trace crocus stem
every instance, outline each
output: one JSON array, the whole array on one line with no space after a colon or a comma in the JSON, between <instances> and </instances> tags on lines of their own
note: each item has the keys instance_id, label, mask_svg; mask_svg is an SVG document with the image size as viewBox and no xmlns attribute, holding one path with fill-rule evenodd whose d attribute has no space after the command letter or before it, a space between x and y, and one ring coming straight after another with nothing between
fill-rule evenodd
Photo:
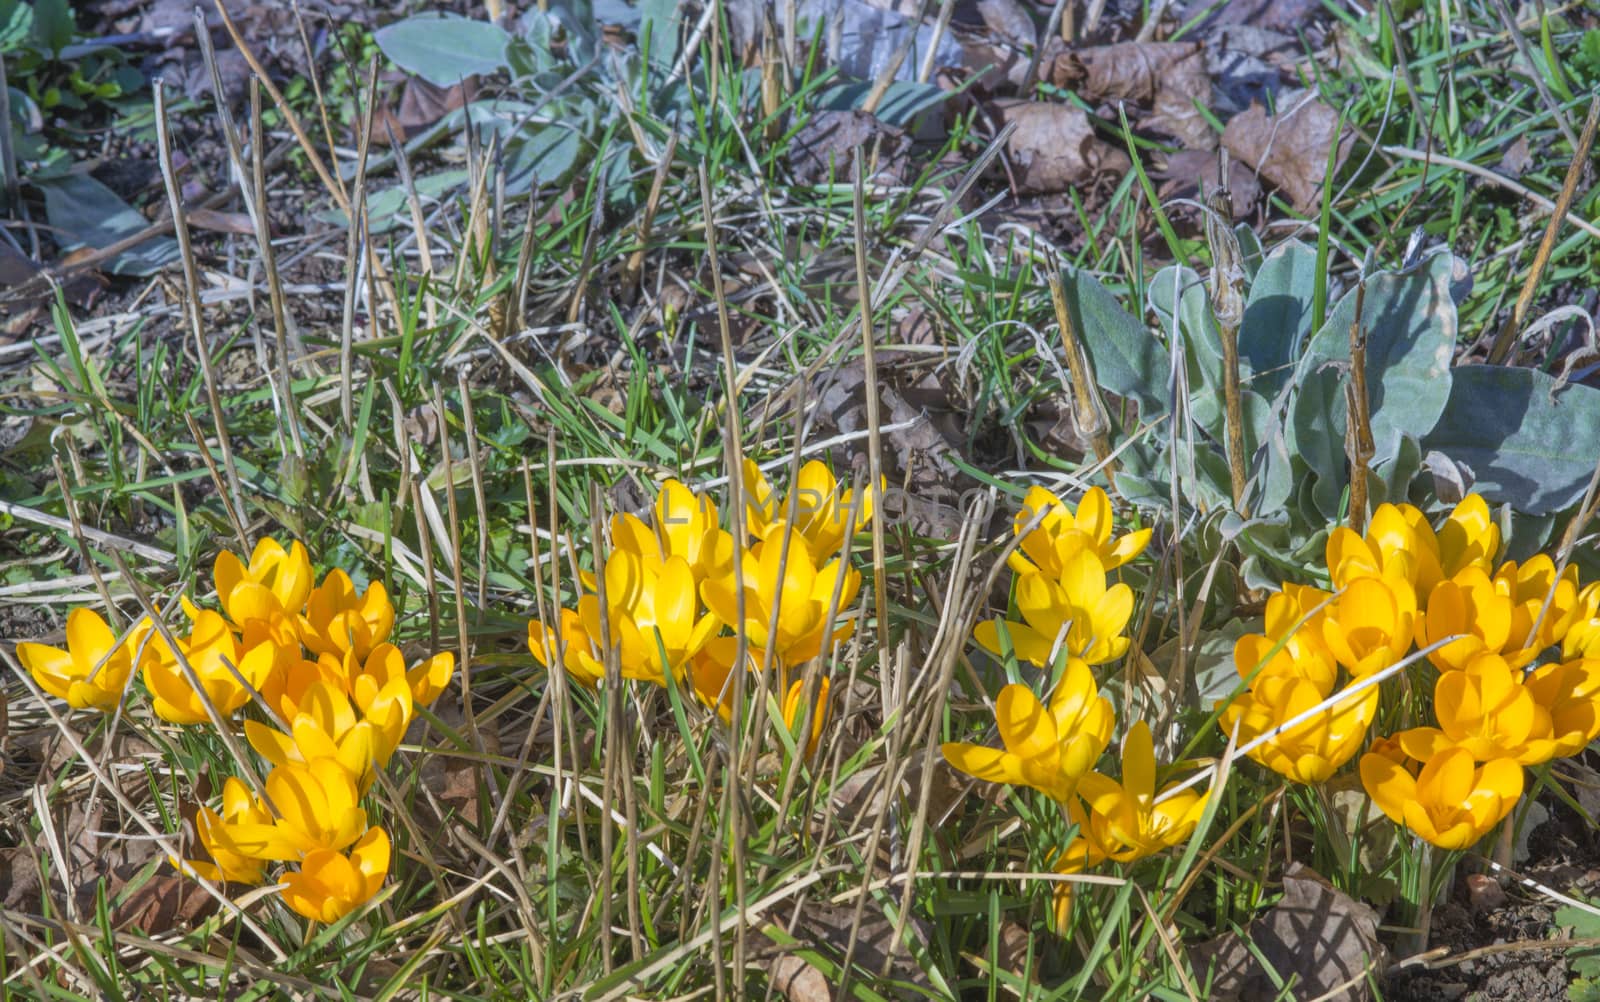
<instances>
[{"instance_id":1,"label":"crocus stem","mask_svg":"<svg viewBox=\"0 0 1600 1002\"><path fill-rule=\"evenodd\" d=\"M1427 842L1420 842L1421 859L1417 885L1419 895L1416 913L1416 929L1410 954L1415 955L1426 952L1428 946L1435 890L1433 885L1435 848Z\"/></svg>"}]
</instances>

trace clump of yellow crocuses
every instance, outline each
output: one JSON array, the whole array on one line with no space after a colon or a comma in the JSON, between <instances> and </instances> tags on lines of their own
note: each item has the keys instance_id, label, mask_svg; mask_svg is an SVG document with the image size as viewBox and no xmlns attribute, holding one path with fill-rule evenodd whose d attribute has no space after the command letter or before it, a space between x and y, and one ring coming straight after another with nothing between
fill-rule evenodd
<instances>
[{"instance_id":1,"label":"clump of yellow crocuses","mask_svg":"<svg viewBox=\"0 0 1600 1002\"><path fill-rule=\"evenodd\" d=\"M1266 633L1243 636L1234 647L1235 663L1248 688L1223 706L1218 723L1248 748L1250 757L1296 783L1324 783L1359 752L1380 708L1379 681L1419 648L1439 673L1431 688L1433 720L1381 740L1361 759L1360 774L1369 794L1385 813L1423 840L1448 849L1466 848L1481 838L1509 812L1522 792L1522 767L1577 753L1600 734L1600 663L1588 659L1600 590L1580 587L1574 566L1560 572L1548 555L1497 563L1501 535L1482 497L1464 498L1436 529L1415 506L1383 504L1376 509L1364 534L1342 526L1331 531L1324 554L1331 591L1289 584L1266 603ZM1559 652L1560 661L1535 663L1548 652Z\"/></svg>"},{"instance_id":2,"label":"clump of yellow crocuses","mask_svg":"<svg viewBox=\"0 0 1600 1002\"><path fill-rule=\"evenodd\" d=\"M802 668L853 635L854 621L844 616L860 591L861 575L849 563L848 542L871 521L877 492L845 490L821 462L806 463L788 494L780 496L754 463L747 461L742 474L746 505L742 540L723 527L715 500L668 479L652 504L648 520L626 512L609 520L610 547L599 574L582 573L576 607L556 609L554 627L535 619L528 624L528 646L535 659L547 669L558 664L572 680L589 689L604 684L608 651L622 680L681 686L725 720L732 719L735 669L751 673L774 672L771 690L783 725L794 734L809 715L811 732L798 745L812 755L828 719L829 680L823 676L814 687L815 702L806 713Z\"/></svg>"},{"instance_id":3,"label":"clump of yellow crocuses","mask_svg":"<svg viewBox=\"0 0 1600 1002\"><path fill-rule=\"evenodd\" d=\"M233 727L241 712L246 741L270 768L261 791L232 776L224 781L221 812L200 806L194 829L207 858L171 862L204 879L243 884L264 883L269 863L299 865L282 873L283 900L292 910L313 921L334 922L372 898L387 875L391 849L387 832L370 822L359 801L391 757L419 705L429 705L442 693L454 671L454 656L443 652L410 667L389 639L396 614L380 581L359 592L346 571L334 567L318 584L305 546L263 538L247 560L224 550L212 565L219 609L200 608L185 595L180 603L190 622L187 631L173 631L142 618L119 640L101 616L84 608L68 614L66 650L33 643L19 644L18 657L44 690L75 707L114 712L135 673L142 679L154 716L173 725Z\"/></svg>"}]
</instances>

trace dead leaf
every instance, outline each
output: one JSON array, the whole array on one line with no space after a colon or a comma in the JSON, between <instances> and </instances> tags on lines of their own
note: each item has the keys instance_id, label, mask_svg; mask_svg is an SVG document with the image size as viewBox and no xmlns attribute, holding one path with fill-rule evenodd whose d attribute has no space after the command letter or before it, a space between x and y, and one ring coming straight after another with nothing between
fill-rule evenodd
<instances>
[{"instance_id":1,"label":"dead leaf","mask_svg":"<svg viewBox=\"0 0 1600 1002\"><path fill-rule=\"evenodd\" d=\"M1525 132L1506 148L1498 165L1498 172L1513 179L1519 178L1534 165L1527 137Z\"/></svg>"},{"instance_id":2,"label":"dead leaf","mask_svg":"<svg viewBox=\"0 0 1600 1002\"><path fill-rule=\"evenodd\" d=\"M1220 156L1214 152L1195 150L1183 150L1171 155L1157 174L1163 181L1157 193L1164 204L1178 198L1199 199L1220 187ZM1254 213L1261 194L1260 185L1252 169L1237 161L1230 159L1227 182L1233 219L1246 220ZM1184 219L1186 207L1178 206L1168 210L1176 217ZM1199 210L1189 210L1197 221Z\"/></svg>"},{"instance_id":3,"label":"dead leaf","mask_svg":"<svg viewBox=\"0 0 1600 1002\"><path fill-rule=\"evenodd\" d=\"M486 765L475 756L471 758L454 754L449 748L439 748L426 755L420 771L421 781L431 789L440 802L469 827L476 827L480 816L480 790L486 790L482 773ZM442 701L435 708L435 714L445 725L458 733L466 733L465 717L460 708ZM502 749L495 720L478 721L477 730L489 755L497 757ZM413 724L407 740L422 741L426 725L420 720Z\"/></svg>"},{"instance_id":4,"label":"dead leaf","mask_svg":"<svg viewBox=\"0 0 1600 1002\"><path fill-rule=\"evenodd\" d=\"M193 226L215 232L243 235L253 235L254 227L248 214L239 212L225 212L201 207L188 210L185 215L188 222Z\"/></svg>"},{"instance_id":5,"label":"dead leaf","mask_svg":"<svg viewBox=\"0 0 1600 1002\"><path fill-rule=\"evenodd\" d=\"M219 49L216 53L217 70L226 96L233 101L245 93L252 73L247 61L239 50L230 47ZM213 91L213 77L204 60L196 53L186 63L183 69L184 93L192 100L198 101ZM193 23L191 14L189 24Z\"/></svg>"},{"instance_id":6,"label":"dead leaf","mask_svg":"<svg viewBox=\"0 0 1600 1002\"><path fill-rule=\"evenodd\" d=\"M911 140L906 132L863 111L824 111L813 116L797 133L792 147L791 166L796 180L803 184L814 184L834 180L847 180L852 176L854 152L858 150L869 157L864 167L869 178L897 184L904 182Z\"/></svg>"},{"instance_id":7,"label":"dead leaf","mask_svg":"<svg viewBox=\"0 0 1600 1002\"><path fill-rule=\"evenodd\" d=\"M1062 52L1056 55L1050 78L1056 86L1073 89L1078 96L1089 102L1110 101L1150 102L1162 86L1163 78L1179 64L1189 61L1203 51L1198 42L1124 42L1108 45L1087 47Z\"/></svg>"},{"instance_id":8,"label":"dead leaf","mask_svg":"<svg viewBox=\"0 0 1600 1002\"><path fill-rule=\"evenodd\" d=\"M1091 181L1100 173L1126 171L1131 164L1122 152L1096 138L1083 109L1057 103L1009 101L995 103L995 109L1003 123L1016 123L1016 128L1005 145L1015 177L1019 194L1044 194L1064 191Z\"/></svg>"},{"instance_id":9,"label":"dead leaf","mask_svg":"<svg viewBox=\"0 0 1600 1002\"><path fill-rule=\"evenodd\" d=\"M1006 44L1021 50L1030 49L1037 44L1037 28L1033 20L1017 0L977 0L977 10L990 34Z\"/></svg>"},{"instance_id":10,"label":"dead leaf","mask_svg":"<svg viewBox=\"0 0 1600 1002\"><path fill-rule=\"evenodd\" d=\"M903 995L918 998L933 997L932 987L902 941L894 938L894 923L869 901L853 940L850 936L855 913L853 905L838 906L818 903L799 905L800 913L793 925L793 933L803 946L823 953L836 962L841 962L853 941L852 965L858 969L875 975L887 969L888 978L908 986ZM823 1002L831 999L832 985L802 958L786 952L772 963L770 970L775 985L789 1002ZM925 946L930 938L926 921L913 917L907 921L903 933L905 938Z\"/></svg>"},{"instance_id":11,"label":"dead leaf","mask_svg":"<svg viewBox=\"0 0 1600 1002\"><path fill-rule=\"evenodd\" d=\"M1303 28L1324 10L1319 0L1226 0L1219 6L1215 0L1189 0L1178 17L1179 23L1187 23L1197 16L1210 13L1200 27L1207 28L1222 26L1249 26L1267 30L1292 34Z\"/></svg>"},{"instance_id":12,"label":"dead leaf","mask_svg":"<svg viewBox=\"0 0 1600 1002\"><path fill-rule=\"evenodd\" d=\"M1232 156L1256 170L1262 178L1283 190L1298 210L1307 212L1319 202L1327 169L1330 149L1337 138L1340 142L1336 166L1348 156L1354 136L1337 137L1339 117L1336 112L1306 91L1282 93L1279 98L1280 115L1270 115L1261 105L1254 105L1228 122L1221 141Z\"/></svg>"},{"instance_id":13,"label":"dead leaf","mask_svg":"<svg viewBox=\"0 0 1600 1002\"><path fill-rule=\"evenodd\" d=\"M1142 120L1142 126L1174 137L1190 150L1209 150L1215 148L1219 139L1203 110L1209 103L1211 83L1203 53L1196 52L1171 64L1158 85L1153 104L1153 113Z\"/></svg>"},{"instance_id":14,"label":"dead leaf","mask_svg":"<svg viewBox=\"0 0 1600 1002\"><path fill-rule=\"evenodd\" d=\"M773 987L789 1002L832 1002L832 986L827 976L800 956L793 954L783 954L773 961L771 968Z\"/></svg>"},{"instance_id":15,"label":"dead leaf","mask_svg":"<svg viewBox=\"0 0 1600 1002\"><path fill-rule=\"evenodd\" d=\"M395 131L402 142L418 133L460 107L464 107L478 94L478 77L470 77L448 86L435 86L420 77L409 77L400 96L400 105L394 115ZM382 130L374 128L373 135L374 140ZM384 133L384 142L390 141Z\"/></svg>"},{"instance_id":16,"label":"dead leaf","mask_svg":"<svg viewBox=\"0 0 1600 1002\"><path fill-rule=\"evenodd\" d=\"M157 871L127 895L112 911L111 920L113 927L119 929L139 928L149 935L160 935L177 928L187 928L195 922L213 913L219 903L195 881L174 870Z\"/></svg>"},{"instance_id":17,"label":"dead leaf","mask_svg":"<svg viewBox=\"0 0 1600 1002\"><path fill-rule=\"evenodd\" d=\"M1273 985L1293 981L1292 999L1326 999L1330 1002L1359 1002L1372 998L1364 972L1383 969L1384 949L1377 939L1378 916L1373 909L1348 897L1307 866L1296 863L1285 873L1283 900L1251 923L1245 936L1231 932L1190 949L1190 958L1198 976L1213 971L1210 999L1217 1001L1283 997ZM1261 965L1263 960L1271 966L1277 980Z\"/></svg>"},{"instance_id":18,"label":"dead leaf","mask_svg":"<svg viewBox=\"0 0 1600 1002\"><path fill-rule=\"evenodd\" d=\"M1276 92L1295 78L1290 67L1300 55L1299 40L1294 36L1244 25L1213 27L1203 38L1206 49L1206 69L1211 81L1210 91L1214 113L1224 118L1243 111L1253 103L1276 104Z\"/></svg>"}]
</instances>

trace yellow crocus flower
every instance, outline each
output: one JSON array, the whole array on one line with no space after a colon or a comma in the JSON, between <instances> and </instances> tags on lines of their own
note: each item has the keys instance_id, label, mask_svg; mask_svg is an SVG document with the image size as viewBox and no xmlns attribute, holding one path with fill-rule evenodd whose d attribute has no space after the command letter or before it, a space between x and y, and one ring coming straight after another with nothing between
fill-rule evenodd
<instances>
[{"instance_id":1,"label":"yellow crocus flower","mask_svg":"<svg viewBox=\"0 0 1600 1002\"><path fill-rule=\"evenodd\" d=\"M448 686L454 675L455 663L453 652L443 651L435 654L407 670L406 677L414 702L424 706L431 706Z\"/></svg>"},{"instance_id":2,"label":"yellow crocus flower","mask_svg":"<svg viewBox=\"0 0 1600 1002\"><path fill-rule=\"evenodd\" d=\"M1480 651L1502 654L1512 667L1526 667L1543 649L1562 642L1573 624L1582 620L1583 608L1578 596L1576 567L1570 566L1557 580L1553 561L1542 553L1523 563L1505 562L1491 578L1482 568L1472 563L1434 588L1418 639L1424 646L1453 635L1462 635L1428 656L1441 671L1463 668ZM1544 607L1547 594L1551 598L1548 608Z\"/></svg>"},{"instance_id":3,"label":"yellow crocus flower","mask_svg":"<svg viewBox=\"0 0 1600 1002\"><path fill-rule=\"evenodd\" d=\"M270 681L281 654L269 639L245 651L225 619L217 611L202 610L196 618L189 638L177 640L180 650L219 716L228 717L250 700L252 687L258 691ZM152 696L152 709L161 719L178 724L197 724L210 721L204 705L184 673L177 656L160 638L151 638L141 662L142 677Z\"/></svg>"},{"instance_id":4,"label":"yellow crocus flower","mask_svg":"<svg viewBox=\"0 0 1600 1002\"><path fill-rule=\"evenodd\" d=\"M1426 762L1415 778L1404 766L1388 756L1369 753L1361 758L1360 769L1363 785L1375 804L1394 822L1404 826L1421 839L1446 850L1463 850L1477 843L1511 811L1524 789L1523 767L1510 758L1493 759L1476 768L1472 753L1462 746L1440 750Z\"/></svg>"},{"instance_id":5,"label":"yellow crocus flower","mask_svg":"<svg viewBox=\"0 0 1600 1002\"><path fill-rule=\"evenodd\" d=\"M861 576L839 556L819 567L811 550L799 536L790 536L786 545L781 527L740 554L744 604L743 632L759 664L769 648L783 666L793 666L820 655L852 633L854 621L838 622L837 613L849 607L859 591ZM719 620L737 625L739 609L731 567L727 574L707 580L700 589L706 605ZM827 622L830 605L835 608L835 621L830 633ZM835 589L840 593L834 606Z\"/></svg>"},{"instance_id":6,"label":"yellow crocus flower","mask_svg":"<svg viewBox=\"0 0 1600 1002\"><path fill-rule=\"evenodd\" d=\"M746 458L743 467L746 508L746 530L752 538L765 538L774 529L782 529L791 517L794 529L810 547L815 562L820 562L840 552L845 542L867 526L874 515L877 492L869 488L864 491L852 522L851 509L857 504L854 490L842 488L825 463L813 460L802 466L787 497L780 497L753 461Z\"/></svg>"},{"instance_id":7,"label":"yellow crocus flower","mask_svg":"<svg viewBox=\"0 0 1600 1002\"><path fill-rule=\"evenodd\" d=\"M1494 560L1500 548L1501 537L1499 527L1493 521L1487 503L1480 495L1471 494L1458 503L1437 532L1439 552L1443 578L1450 578L1467 566L1476 566L1487 572L1494 567Z\"/></svg>"},{"instance_id":8,"label":"yellow crocus flower","mask_svg":"<svg viewBox=\"0 0 1600 1002\"><path fill-rule=\"evenodd\" d=\"M379 767L385 767L413 718L416 701L403 655L394 645L385 643L375 647L360 669L350 674L350 694L363 719L373 726L374 756Z\"/></svg>"},{"instance_id":9,"label":"yellow crocus flower","mask_svg":"<svg viewBox=\"0 0 1600 1002\"><path fill-rule=\"evenodd\" d=\"M1069 814L1079 826L1080 834L1063 853L1058 869L1066 873L1110 859L1126 864L1183 843L1193 833L1203 813L1209 794L1186 789L1157 802L1155 787L1156 764L1151 733L1143 720L1130 726L1122 747L1122 779L1120 783L1096 771L1084 775L1077 786L1083 804L1072 803Z\"/></svg>"},{"instance_id":10,"label":"yellow crocus flower","mask_svg":"<svg viewBox=\"0 0 1600 1002\"><path fill-rule=\"evenodd\" d=\"M685 557L674 555L664 559L618 547L607 558L604 571L606 618L612 644L618 645L621 676L664 684L668 671L681 678L692 658L702 649L720 625L714 615L702 613L693 571ZM590 638L604 638L598 594L583 594L577 602L581 626Z\"/></svg>"},{"instance_id":11,"label":"yellow crocus flower","mask_svg":"<svg viewBox=\"0 0 1600 1002\"><path fill-rule=\"evenodd\" d=\"M382 886L390 866L391 846L389 837L383 827L373 826L357 841L348 854L329 849L316 849L306 854L298 870L284 873L283 899L291 909L310 920L327 924L336 922L373 897Z\"/></svg>"},{"instance_id":12,"label":"yellow crocus flower","mask_svg":"<svg viewBox=\"0 0 1600 1002\"><path fill-rule=\"evenodd\" d=\"M1495 572L1496 590L1512 599L1513 609L1508 647L1519 666L1526 665L1543 649L1561 644L1572 626L1584 612L1579 601L1578 568L1570 563L1558 578L1553 559L1546 554L1538 554L1521 563L1507 561Z\"/></svg>"},{"instance_id":13,"label":"yellow crocus flower","mask_svg":"<svg viewBox=\"0 0 1600 1002\"><path fill-rule=\"evenodd\" d=\"M1567 659L1600 657L1600 580L1584 586L1578 594L1571 624L1562 639L1562 654Z\"/></svg>"},{"instance_id":14,"label":"yellow crocus flower","mask_svg":"<svg viewBox=\"0 0 1600 1002\"><path fill-rule=\"evenodd\" d=\"M1461 670L1442 672L1435 685L1433 711L1439 726L1413 728L1399 733L1398 741L1408 757L1425 762L1447 748L1464 748L1479 762L1506 757L1526 766L1547 761L1557 754L1550 713L1523 682L1521 670L1512 668L1501 655L1481 651Z\"/></svg>"},{"instance_id":15,"label":"yellow crocus flower","mask_svg":"<svg viewBox=\"0 0 1600 1002\"><path fill-rule=\"evenodd\" d=\"M311 591L299 620L304 646L317 654L343 655L347 651L353 651L357 660L364 660L373 648L387 639L394 623L395 613L383 584L373 580L364 592L358 593L350 577L341 569L335 568L326 575L322 583Z\"/></svg>"},{"instance_id":16,"label":"yellow crocus flower","mask_svg":"<svg viewBox=\"0 0 1600 1002\"><path fill-rule=\"evenodd\" d=\"M341 850L357 840L367 828L366 811L360 807L356 781L337 759L324 757L307 762L288 761L272 769L265 782L267 796L280 815L274 822L258 818L221 824L213 832L218 841L228 851L263 860L299 860L315 850Z\"/></svg>"},{"instance_id":17,"label":"yellow crocus flower","mask_svg":"<svg viewBox=\"0 0 1600 1002\"><path fill-rule=\"evenodd\" d=\"M105 620L91 609L80 607L69 612L66 623L66 650L31 642L19 643L16 648L17 659L44 691L67 702L73 708L111 712L118 706L132 670L137 640L143 631L136 629L128 641L120 644Z\"/></svg>"},{"instance_id":18,"label":"yellow crocus flower","mask_svg":"<svg viewBox=\"0 0 1600 1002\"><path fill-rule=\"evenodd\" d=\"M1413 590L1416 605L1422 605L1435 584L1442 578L1436 534L1421 511L1410 504L1396 505L1384 503L1375 510L1364 535L1344 526L1336 527L1330 534L1325 547L1326 565L1336 588L1342 588L1358 578L1376 576L1405 581Z\"/></svg>"},{"instance_id":19,"label":"yellow crocus flower","mask_svg":"<svg viewBox=\"0 0 1600 1002\"><path fill-rule=\"evenodd\" d=\"M675 556L686 561L697 583L725 572L731 565L735 547L731 534L720 528L718 510L710 495L696 494L674 478L664 484L653 505L653 526L647 525L635 515L625 513L613 517L610 524L613 549L632 553L649 562L660 562Z\"/></svg>"},{"instance_id":20,"label":"yellow crocus flower","mask_svg":"<svg viewBox=\"0 0 1600 1002\"><path fill-rule=\"evenodd\" d=\"M299 701L300 712L288 721L292 732L287 734L251 719L244 724L247 740L256 751L275 766L291 762L309 762L321 758L335 758L355 779L358 790L364 793L373 781L376 752L376 740L372 722L358 719L348 695L320 679L311 685Z\"/></svg>"},{"instance_id":21,"label":"yellow crocus flower","mask_svg":"<svg viewBox=\"0 0 1600 1002\"><path fill-rule=\"evenodd\" d=\"M203 805L198 809L195 821L197 838L209 855L211 861L186 860L187 867L206 879L216 882L226 881L251 885L260 884L264 878L263 860L233 851L217 836L222 826L252 823L271 824L271 816L264 802L253 794L240 779L229 776L224 783L222 810L220 814ZM171 863L182 872L186 868L175 859L169 859Z\"/></svg>"},{"instance_id":22,"label":"yellow crocus flower","mask_svg":"<svg viewBox=\"0 0 1600 1002\"><path fill-rule=\"evenodd\" d=\"M1002 688L996 700L996 719L1004 750L961 742L948 742L942 746L943 756L955 768L984 781L1030 786L1065 804L1071 801L1080 781L1090 772L1109 742L1115 719L1110 702L1099 694L1092 673L1084 660L1072 658L1047 707L1040 702L1029 687L1013 683Z\"/></svg>"},{"instance_id":23,"label":"yellow crocus flower","mask_svg":"<svg viewBox=\"0 0 1600 1002\"><path fill-rule=\"evenodd\" d=\"M810 732L803 745L803 757L810 758L815 754L824 727L829 717L829 704L830 680L823 676L818 682L815 703L811 711ZM803 679L797 679L789 687L782 704L783 725L793 734L803 724Z\"/></svg>"},{"instance_id":24,"label":"yellow crocus flower","mask_svg":"<svg viewBox=\"0 0 1600 1002\"><path fill-rule=\"evenodd\" d=\"M1059 580L1038 572L1019 575L1016 585L1016 603L1023 622L1005 621L1007 632L1018 657L1041 667L1050 665L1050 652L1064 629L1067 655L1082 658L1091 665L1104 663L1124 654L1130 639L1121 635L1133 613L1133 591L1124 583L1107 586L1104 568L1094 550L1082 550L1066 560ZM980 645L998 655L1001 651L998 622L991 620L978 624L973 634Z\"/></svg>"},{"instance_id":25,"label":"yellow crocus flower","mask_svg":"<svg viewBox=\"0 0 1600 1002\"><path fill-rule=\"evenodd\" d=\"M287 550L273 538L261 538L255 547L247 564L231 551L223 550L215 559L213 573L219 602L232 620L239 625L271 608L292 616L301 612L312 589L314 579L308 552L299 541L292 541Z\"/></svg>"},{"instance_id":26,"label":"yellow crocus flower","mask_svg":"<svg viewBox=\"0 0 1600 1002\"><path fill-rule=\"evenodd\" d=\"M530 620L528 627L528 645L535 659L546 669L550 668L552 661L559 660L569 677L587 688L594 689L604 680L605 671L604 666L578 612L564 608L558 611L558 628L551 628L536 620Z\"/></svg>"},{"instance_id":27,"label":"yellow crocus flower","mask_svg":"<svg viewBox=\"0 0 1600 1002\"><path fill-rule=\"evenodd\" d=\"M1379 576L1362 576L1350 580L1334 598L1321 618L1323 642L1327 650L1356 678L1389 667L1409 653L1418 619L1414 588L1403 579Z\"/></svg>"},{"instance_id":28,"label":"yellow crocus flower","mask_svg":"<svg viewBox=\"0 0 1600 1002\"><path fill-rule=\"evenodd\" d=\"M1304 784L1320 784L1331 778L1359 749L1377 712L1380 688L1372 686L1362 691L1343 696L1323 711L1279 733L1249 751L1249 757L1294 782ZM1301 677L1274 675L1260 678L1251 691L1241 695L1224 710L1218 722L1224 733L1232 733L1236 723L1240 745L1261 737L1324 702L1328 694L1311 681Z\"/></svg>"},{"instance_id":29,"label":"yellow crocus flower","mask_svg":"<svg viewBox=\"0 0 1600 1002\"><path fill-rule=\"evenodd\" d=\"M1541 666L1528 675L1524 683L1534 699L1550 716L1552 735L1556 744L1553 757L1566 757L1576 754L1600 736L1600 659L1581 658Z\"/></svg>"},{"instance_id":30,"label":"yellow crocus flower","mask_svg":"<svg viewBox=\"0 0 1600 1002\"><path fill-rule=\"evenodd\" d=\"M1073 512L1058 496L1042 487L1034 486L1028 492L1014 521L1013 531L1022 537L1017 551L1008 556L1008 565L1017 573L1041 572L1058 578L1064 576L1069 561L1085 549L1095 554L1105 571L1114 569L1133 559L1147 547L1153 531L1145 528L1113 539L1113 517L1109 499L1102 489L1095 487L1087 491ZM1036 527L1026 532L1027 527L1040 512L1045 513Z\"/></svg>"}]
</instances>

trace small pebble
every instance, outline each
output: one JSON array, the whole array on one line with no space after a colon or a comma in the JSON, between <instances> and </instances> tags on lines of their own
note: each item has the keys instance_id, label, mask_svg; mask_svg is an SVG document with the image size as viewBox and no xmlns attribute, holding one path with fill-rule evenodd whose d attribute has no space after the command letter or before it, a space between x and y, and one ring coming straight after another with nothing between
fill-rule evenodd
<instances>
[{"instance_id":1,"label":"small pebble","mask_svg":"<svg viewBox=\"0 0 1600 1002\"><path fill-rule=\"evenodd\" d=\"M1494 911L1504 906L1506 899L1505 892L1494 877L1483 874L1472 874L1465 878L1472 910L1479 913Z\"/></svg>"}]
</instances>

